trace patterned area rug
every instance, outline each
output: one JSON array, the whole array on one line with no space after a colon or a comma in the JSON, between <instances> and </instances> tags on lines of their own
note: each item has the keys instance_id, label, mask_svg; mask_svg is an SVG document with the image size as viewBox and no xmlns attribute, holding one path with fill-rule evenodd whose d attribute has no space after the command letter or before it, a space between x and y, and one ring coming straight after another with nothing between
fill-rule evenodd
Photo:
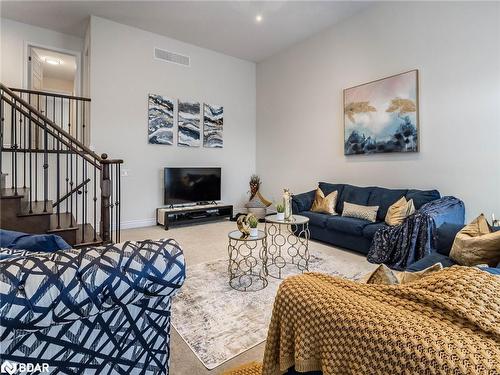
<instances>
[{"instance_id":1,"label":"patterned area rug","mask_svg":"<svg viewBox=\"0 0 500 375\"><path fill-rule=\"evenodd\" d=\"M211 262L199 264L189 267L185 284L173 300L172 313L172 324L207 369L211 370L247 350L265 341L272 311L273 301L281 280L268 277L269 285L262 290L254 292L240 292L232 289L228 284L228 259L222 259ZM311 255L309 270L315 272L322 272L352 279L356 279L375 268L363 256L356 257L340 250L332 249L332 255L320 254Z\"/></svg>"}]
</instances>

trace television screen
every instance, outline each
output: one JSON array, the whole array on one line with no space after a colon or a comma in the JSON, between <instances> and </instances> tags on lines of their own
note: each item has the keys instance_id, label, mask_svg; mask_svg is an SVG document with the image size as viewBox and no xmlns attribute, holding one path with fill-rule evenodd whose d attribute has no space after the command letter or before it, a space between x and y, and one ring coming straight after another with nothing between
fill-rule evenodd
<instances>
[{"instance_id":1,"label":"television screen","mask_svg":"<svg viewBox=\"0 0 500 375\"><path fill-rule=\"evenodd\" d=\"M221 199L221 168L164 168L164 204L168 205L173 204L204 202L209 202L216 201Z\"/></svg>"}]
</instances>

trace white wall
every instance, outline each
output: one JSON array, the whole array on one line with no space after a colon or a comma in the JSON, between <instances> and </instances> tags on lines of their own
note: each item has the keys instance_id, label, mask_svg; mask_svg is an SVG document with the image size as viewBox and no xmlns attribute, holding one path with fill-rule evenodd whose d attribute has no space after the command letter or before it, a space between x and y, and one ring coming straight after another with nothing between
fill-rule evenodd
<instances>
[{"instance_id":1,"label":"white wall","mask_svg":"<svg viewBox=\"0 0 500 375\"><path fill-rule=\"evenodd\" d=\"M93 16L90 24L91 64L90 81L92 104L92 142L97 152L105 152L112 157L126 160L123 168L129 171L129 177L122 177L122 220L126 226L151 224L155 208L162 205L162 168L168 166L222 166L222 200L228 203L238 204L247 199L248 179L255 170L256 105L255 100L255 64ZM172 97L224 105L224 149L189 148L163 145L149 145L147 137L147 99L149 92ZM154 46L191 56L191 67L186 67L154 60L153 55Z\"/></svg>"},{"instance_id":2,"label":"white wall","mask_svg":"<svg viewBox=\"0 0 500 375\"><path fill-rule=\"evenodd\" d=\"M71 95L75 94L74 93L74 80L68 80L51 77L44 76L42 85L44 91L49 91Z\"/></svg>"},{"instance_id":3,"label":"white wall","mask_svg":"<svg viewBox=\"0 0 500 375\"><path fill-rule=\"evenodd\" d=\"M10 87L23 88L27 88L26 75L26 63L27 59L26 50L26 44L30 43L51 48L81 52L83 44L83 39L77 37L30 25L10 20L4 18L0 18L0 26L1 34L0 81Z\"/></svg>"},{"instance_id":4,"label":"white wall","mask_svg":"<svg viewBox=\"0 0 500 375\"><path fill-rule=\"evenodd\" d=\"M37 45L60 50L69 50L77 52L82 51L83 39L73 36L3 18L0 18L0 82L10 87L19 88L27 88L27 44L32 43ZM11 157L11 153L4 153L4 167L7 166L7 171L9 175L7 178L9 185L12 177L12 173L9 168ZM49 156L49 181L55 181L55 162L54 158ZM43 181L41 172L38 179L38 187L39 199L43 197ZM10 126L5 128L4 141L5 145L10 145ZM49 183L49 199L54 199L55 195L53 185ZM10 113L7 113L5 124L10 123ZM42 171L41 165L42 158L38 158L39 167L37 171ZM52 105L48 105L49 110L48 115L52 118L51 111ZM59 110L56 110L56 119L58 119ZM22 178L18 175L18 184Z\"/></svg>"},{"instance_id":5,"label":"white wall","mask_svg":"<svg viewBox=\"0 0 500 375\"><path fill-rule=\"evenodd\" d=\"M257 65L257 172L264 181L263 189L271 196L279 196L282 187L289 187L295 193L313 189L319 180L390 187L437 188L445 195L456 195L465 201L469 219L483 211L488 216L494 211L500 218L500 3L452 3L448 2L396 3L392 2L373 6L326 31ZM343 155L342 89L415 68L420 70L420 152L416 154L397 154L347 157Z\"/></svg>"}]
</instances>

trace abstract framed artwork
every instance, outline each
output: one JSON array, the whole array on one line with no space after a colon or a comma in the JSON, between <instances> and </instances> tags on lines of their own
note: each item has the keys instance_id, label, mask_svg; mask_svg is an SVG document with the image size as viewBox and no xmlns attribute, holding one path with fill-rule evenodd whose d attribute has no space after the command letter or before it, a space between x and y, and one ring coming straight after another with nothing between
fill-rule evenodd
<instances>
[{"instance_id":1,"label":"abstract framed artwork","mask_svg":"<svg viewBox=\"0 0 500 375\"><path fill-rule=\"evenodd\" d=\"M353 87L344 90L344 155L406 152L418 152L419 140L418 97L419 93L418 82L418 69L406 72Z\"/></svg>"},{"instance_id":2,"label":"abstract framed artwork","mask_svg":"<svg viewBox=\"0 0 500 375\"><path fill-rule=\"evenodd\" d=\"M173 145L174 114L174 100L155 94L149 94L148 99L148 142L151 144L158 144Z\"/></svg>"},{"instance_id":3,"label":"abstract framed artwork","mask_svg":"<svg viewBox=\"0 0 500 375\"><path fill-rule=\"evenodd\" d=\"M200 102L182 101L178 101L178 146L197 147L201 146L201 139L200 108Z\"/></svg>"},{"instance_id":4,"label":"abstract framed artwork","mask_svg":"<svg viewBox=\"0 0 500 375\"><path fill-rule=\"evenodd\" d=\"M205 102L204 107L204 116L203 143L204 147L209 148L223 148L223 108L222 106L206 104Z\"/></svg>"}]
</instances>

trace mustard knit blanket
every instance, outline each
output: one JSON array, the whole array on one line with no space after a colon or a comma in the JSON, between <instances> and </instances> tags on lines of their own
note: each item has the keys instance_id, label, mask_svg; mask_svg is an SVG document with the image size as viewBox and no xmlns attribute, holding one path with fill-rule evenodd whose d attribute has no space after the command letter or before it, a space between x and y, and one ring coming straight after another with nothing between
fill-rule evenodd
<instances>
[{"instance_id":1,"label":"mustard knit blanket","mask_svg":"<svg viewBox=\"0 0 500 375\"><path fill-rule=\"evenodd\" d=\"M500 374L500 278L473 268L455 266L430 275L418 281L401 285L384 285L362 284L324 274L312 273L288 278L281 284L274 305L272 318L268 334L263 364L245 366L227 373L233 375L279 375L294 365L298 372L321 370L324 375L343 374Z\"/></svg>"}]
</instances>

